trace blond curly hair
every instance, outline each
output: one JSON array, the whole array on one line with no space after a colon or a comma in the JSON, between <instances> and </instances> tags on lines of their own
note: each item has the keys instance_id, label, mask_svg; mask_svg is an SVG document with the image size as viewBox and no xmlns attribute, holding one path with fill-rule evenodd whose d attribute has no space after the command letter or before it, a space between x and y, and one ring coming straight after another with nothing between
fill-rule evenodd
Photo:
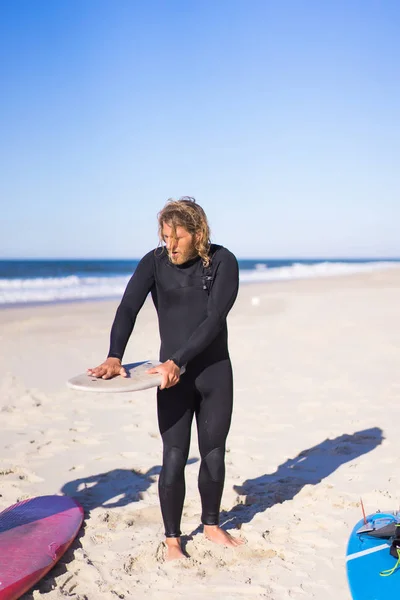
<instances>
[{"instance_id":1,"label":"blond curly hair","mask_svg":"<svg viewBox=\"0 0 400 600\"><path fill-rule=\"evenodd\" d=\"M164 222L171 227L173 235L176 236L176 227L181 226L191 234L195 236L194 241L195 249L202 261L204 266L208 267L210 263L209 251L211 243L210 240L210 230L206 214L199 204L198 205L193 197L184 196L176 200L170 199L158 214L158 232L160 240L160 244L164 243L162 230Z\"/></svg>"}]
</instances>

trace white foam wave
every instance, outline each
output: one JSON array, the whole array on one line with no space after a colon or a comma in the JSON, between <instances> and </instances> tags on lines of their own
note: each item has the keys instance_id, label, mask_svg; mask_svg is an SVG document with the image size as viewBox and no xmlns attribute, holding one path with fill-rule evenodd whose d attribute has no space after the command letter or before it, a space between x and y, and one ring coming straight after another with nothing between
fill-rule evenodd
<instances>
[{"instance_id":1,"label":"white foam wave","mask_svg":"<svg viewBox=\"0 0 400 600\"><path fill-rule=\"evenodd\" d=\"M51 278L11 279L0 279L0 305L37 303L48 302L54 302L66 300L81 300L88 299L121 297L129 280L129 276L101 277L89 277L67 276L69 277Z\"/></svg>"},{"instance_id":2,"label":"white foam wave","mask_svg":"<svg viewBox=\"0 0 400 600\"><path fill-rule=\"evenodd\" d=\"M108 298L120 298L124 292L130 276L90 277L80 277L75 275L65 277L18 279L0 279L0 306L18 304L47 303L63 301ZM240 270L240 283L264 282L282 280L301 279L358 273L400 266L400 262L371 262L367 263L321 262L313 264L296 263L290 266L275 268L269 268L261 263L255 266L253 270Z\"/></svg>"},{"instance_id":3,"label":"white foam wave","mask_svg":"<svg viewBox=\"0 0 400 600\"><path fill-rule=\"evenodd\" d=\"M56 287L57 288L73 288L80 284L80 278L77 276L66 276L68 277L52 278L41 278L19 279L0 279L0 290L10 290L33 289L47 289Z\"/></svg>"},{"instance_id":4,"label":"white foam wave","mask_svg":"<svg viewBox=\"0 0 400 600\"><path fill-rule=\"evenodd\" d=\"M382 262L355 263L335 262L321 262L313 264L295 263L289 266L276 268L261 268L257 264L255 269L251 271L240 271L240 281L243 283L262 282L323 277L360 273L400 266L400 262Z\"/></svg>"}]
</instances>

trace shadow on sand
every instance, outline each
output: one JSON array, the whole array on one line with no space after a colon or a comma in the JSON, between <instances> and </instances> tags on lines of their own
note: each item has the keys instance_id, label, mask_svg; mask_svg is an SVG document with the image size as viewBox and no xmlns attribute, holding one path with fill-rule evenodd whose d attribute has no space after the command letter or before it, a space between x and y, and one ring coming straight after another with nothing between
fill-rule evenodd
<instances>
[{"instance_id":1,"label":"shadow on sand","mask_svg":"<svg viewBox=\"0 0 400 600\"><path fill-rule=\"evenodd\" d=\"M115 469L111 471L77 479L67 483L61 488L61 493L65 495L74 498L84 508L86 520L90 515L90 510L100 507L109 508L123 507L140 500L142 496L156 480L161 471L161 466L157 465L150 468L147 472L143 473L132 469ZM198 458L190 458L187 462L188 465L198 462Z\"/></svg>"},{"instance_id":2,"label":"shadow on sand","mask_svg":"<svg viewBox=\"0 0 400 600\"><path fill-rule=\"evenodd\" d=\"M280 465L274 473L265 474L253 479L249 479L239 486L234 486L234 490L241 496L245 496L244 503L240 502L229 511L221 512L221 524L224 529L237 528L253 519L255 515L277 504L293 499L305 485L316 485L326 478L342 465L373 450L382 443L384 439L382 430L377 427L359 431L352 434L345 434L333 439L327 439L314 447L304 450L297 456Z\"/></svg>"},{"instance_id":3,"label":"shadow on sand","mask_svg":"<svg viewBox=\"0 0 400 600\"><path fill-rule=\"evenodd\" d=\"M145 473L139 472L132 469L117 469L107 472L74 480L65 484L61 489L61 493L73 498L82 505L85 510L85 516L88 518L92 509L102 506L106 508L113 508L126 506L131 503L140 500L142 495L155 481L155 476L160 473L161 466L154 466Z\"/></svg>"}]
</instances>

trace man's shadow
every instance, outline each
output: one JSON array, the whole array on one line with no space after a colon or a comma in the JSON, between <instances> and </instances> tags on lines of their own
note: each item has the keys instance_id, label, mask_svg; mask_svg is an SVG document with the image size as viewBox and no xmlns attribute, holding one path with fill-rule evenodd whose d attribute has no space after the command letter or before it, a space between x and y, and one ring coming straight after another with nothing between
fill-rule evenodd
<instances>
[{"instance_id":1,"label":"man's shadow","mask_svg":"<svg viewBox=\"0 0 400 600\"><path fill-rule=\"evenodd\" d=\"M293 499L305 485L316 485L342 465L371 451L381 444L384 439L382 429L376 427L349 434L345 434L333 439L327 439L315 446L299 453L295 458L291 459L280 465L274 473L265 474L253 479L245 480L241 486L234 486L234 490L243 498L231 510L221 512L221 524L224 529L240 528L241 524L250 522L255 515L277 504Z\"/></svg>"},{"instance_id":2,"label":"man's shadow","mask_svg":"<svg viewBox=\"0 0 400 600\"><path fill-rule=\"evenodd\" d=\"M123 507L140 500L143 495L156 480L161 470L161 466L154 466L144 473L131 469L115 469L108 472L73 480L65 484L61 489L61 493L75 499L85 509L85 519L90 518L90 511L99 507L110 508ZM187 464L191 464L197 462L198 458L190 458Z\"/></svg>"},{"instance_id":3,"label":"man's shadow","mask_svg":"<svg viewBox=\"0 0 400 600\"><path fill-rule=\"evenodd\" d=\"M161 466L154 466L144 473L131 469L115 469L111 471L81 478L66 483L61 489L61 493L75 499L85 509L85 518L89 518L91 510L102 506L106 508L122 507L139 500L144 492L155 482L155 476L159 474Z\"/></svg>"}]
</instances>

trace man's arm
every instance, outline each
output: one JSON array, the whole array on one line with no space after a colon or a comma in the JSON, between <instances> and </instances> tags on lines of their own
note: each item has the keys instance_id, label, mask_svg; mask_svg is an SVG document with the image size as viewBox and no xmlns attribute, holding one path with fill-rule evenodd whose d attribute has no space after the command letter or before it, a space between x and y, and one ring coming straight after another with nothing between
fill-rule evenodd
<instances>
[{"instance_id":1,"label":"man's arm","mask_svg":"<svg viewBox=\"0 0 400 600\"><path fill-rule=\"evenodd\" d=\"M208 301L207 314L206 318L193 333L185 344L170 357L179 367L183 366L204 350L215 338L225 325L226 318L236 299L238 291L239 281L239 272L237 260L233 254L227 250L223 249L223 254L218 264Z\"/></svg>"},{"instance_id":2,"label":"man's arm","mask_svg":"<svg viewBox=\"0 0 400 600\"><path fill-rule=\"evenodd\" d=\"M108 357L117 358L122 360L125 350L127 344L131 334L138 314L154 284L154 251L151 251L142 258L128 284L118 309L111 329L110 340L110 347Z\"/></svg>"}]
</instances>

